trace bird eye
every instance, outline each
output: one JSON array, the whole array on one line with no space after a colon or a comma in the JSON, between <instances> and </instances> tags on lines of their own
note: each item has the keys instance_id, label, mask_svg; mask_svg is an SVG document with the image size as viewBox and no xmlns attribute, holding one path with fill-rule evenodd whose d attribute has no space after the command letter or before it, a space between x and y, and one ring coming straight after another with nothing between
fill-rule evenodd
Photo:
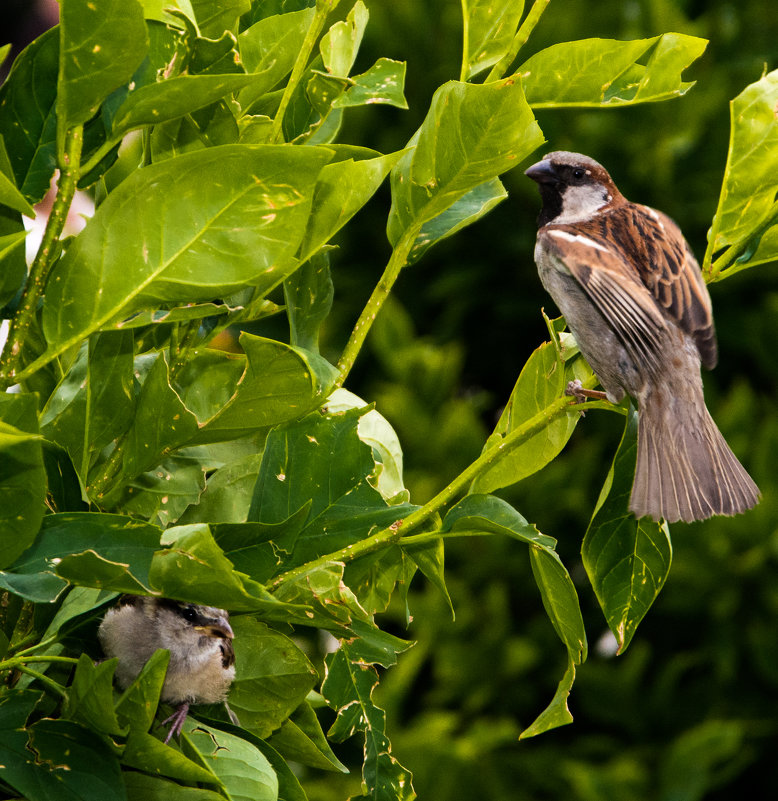
<instances>
[{"instance_id":1,"label":"bird eye","mask_svg":"<svg viewBox=\"0 0 778 801\"><path fill-rule=\"evenodd\" d=\"M181 611L181 616L190 623L194 623L197 619L197 614L194 608L190 606L184 606Z\"/></svg>"},{"instance_id":2,"label":"bird eye","mask_svg":"<svg viewBox=\"0 0 778 801\"><path fill-rule=\"evenodd\" d=\"M585 174L585 173L584 169L578 168L573 171L573 174L574 178L579 179L583 178Z\"/></svg>"}]
</instances>

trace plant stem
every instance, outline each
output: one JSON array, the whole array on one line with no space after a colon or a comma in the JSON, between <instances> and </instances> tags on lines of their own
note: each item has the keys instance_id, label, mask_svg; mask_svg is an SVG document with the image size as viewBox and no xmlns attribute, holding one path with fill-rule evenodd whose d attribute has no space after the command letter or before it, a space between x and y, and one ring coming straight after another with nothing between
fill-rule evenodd
<instances>
[{"instance_id":1,"label":"plant stem","mask_svg":"<svg viewBox=\"0 0 778 801\"><path fill-rule=\"evenodd\" d=\"M355 325L338 363L337 367L339 374L335 384L336 388L341 387L345 381L352 368L370 329L407 261L410 252L418 234L418 229L414 228L408 231L398 242L378 283L372 293Z\"/></svg>"},{"instance_id":2,"label":"plant stem","mask_svg":"<svg viewBox=\"0 0 778 801\"><path fill-rule=\"evenodd\" d=\"M67 694L64 688L59 684L45 675L24 665L16 665L12 668L27 674L39 681L51 690L63 698L67 698Z\"/></svg>"},{"instance_id":3,"label":"plant stem","mask_svg":"<svg viewBox=\"0 0 778 801\"><path fill-rule=\"evenodd\" d=\"M466 7L466 0L461 0L461 7L463 23L462 57L459 82L465 82L467 79L467 68L469 60L469 19Z\"/></svg>"},{"instance_id":4,"label":"plant stem","mask_svg":"<svg viewBox=\"0 0 778 801\"><path fill-rule=\"evenodd\" d=\"M269 143L275 143L279 141L281 135L284 116L287 108L305 70L311 53L325 22L330 10L337 4L338 0L317 0L315 14L296 59L288 82L283 93L278 109L274 118L269 139Z\"/></svg>"},{"instance_id":5,"label":"plant stem","mask_svg":"<svg viewBox=\"0 0 778 801\"><path fill-rule=\"evenodd\" d=\"M547 426L556 419L566 414L573 413L577 414L592 408L602 408L599 402L579 404L569 396L561 396L527 421L509 432L501 443L486 450L435 497L407 517L367 538L281 574L271 582L269 589L276 589L283 584L296 579L317 568L331 562L348 562L394 544L404 544L407 540L417 544L440 537L440 532L426 532L412 537L408 536L465 492L476 477ZM594 377L584 384L584 388L590 388L596 383Z\"/></svg>"},{"instance_id":6,"label":"plant stem","mask_svg":"<svg viewBox=\"0 0 778 801\"><path fill-rule=\"evenodd\" d=\"M486 78L486 82L499 80L512 64L521 48L526 42L539 21L550 0L536 0L519 28L513 39L509 50L492 69Z\"/></svg>"},{"instance_id":7,"label":"plant stem","mask_svg":"<svg viewBox=\"0 0 778 801\"><path fill-rule=\"evenodd\" d=\"M763 235L778 222L778 202L776 202L762 219L749 234L730 246L716 261L711 264L705 272L706 282L711 283L717 281L747 267L747 263L741 266L729 269L734 262L742 255L756 239L755 252Z\"/></svg>"},{"instance_id":8,"label":"plant stem","mask_svg":"<svg viewBox=\"0 0 778 801\"><path fill-rule=\"evenodd\" d=\"M58 241L64 227L80 175L80 160L83 141L83 126L77 126L67 132L55 199L47 223L41 245L34 259L18 309L11 323L7 346L0 360L0 390L4 390L17 381L25 339L35 318L51 267L58 250Z\"/></svg>"}]
</instances>

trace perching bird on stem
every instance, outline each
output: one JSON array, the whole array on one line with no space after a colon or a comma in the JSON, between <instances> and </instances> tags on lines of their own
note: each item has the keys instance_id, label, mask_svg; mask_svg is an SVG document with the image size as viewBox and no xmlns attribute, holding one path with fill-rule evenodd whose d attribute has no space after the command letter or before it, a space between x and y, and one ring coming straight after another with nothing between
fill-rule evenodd
<instances>
[{"instance_id":1,"label":"perching bird on stem","mask_svg":"<svg viewBox=\"0 0 778 801\"><path fill-rule=\"evenodd\" d=\"M578 153L554 151L525 172L538 184L542 202L535 255L541 281L562 312L583 353L612 402L619 402L626 393L638 401L638 454L629 508L638 517L648 516L670 522L702 520L713 515L733 515L753 507L759 500L759 490L728 446L705 406L699 364L711 370L718 360L710 297L696 261L678 226L662 212L626 200L601 164Z\"/></svg>"}]
</instances>

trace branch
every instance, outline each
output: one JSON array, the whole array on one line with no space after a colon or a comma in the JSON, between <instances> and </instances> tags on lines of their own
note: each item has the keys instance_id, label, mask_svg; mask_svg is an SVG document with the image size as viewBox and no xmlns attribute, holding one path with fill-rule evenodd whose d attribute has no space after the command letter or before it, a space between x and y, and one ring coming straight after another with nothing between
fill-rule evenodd
<instances>
[{"instance_id":1,"label":"branch","mask_svg":"<svg viewBox=\"0 0 778 801\"><path fill-rule=\"evenodd\" d=\"M18 381L24 343L37 314L39 303L43 294L50 271L58 251L58 242L66 221L80 175L80 161L83 142L83 126L77 126L67 132L56 195L40 247L33 262L17 312L11 323L7 345L0 361L0 390L4 390Z\"/></svg>"},{"instance_id":2,"label":"branch","mask_svg":"<svg viewBox=\"0 0 778 801\"><path fill-rule=\"evenodd\" d=\"M440 532L428 532L413 537L409 536L426 524L428 520L439 513L466 492L476 477L563 415L572 413L577 414L595 408L602 408L602 402L579 403L568 396L562 396L524 423L508 433L500 444L490 448L483 453L428 503L404 519L396 521L390 526L365 539L278 575L268 586L271 591L317 568L332 562L349 562L373 552L397 544L416 544L441 537ZM585 386L593 386L596 381L593 377Z\"/></svg>"}]
</instances>

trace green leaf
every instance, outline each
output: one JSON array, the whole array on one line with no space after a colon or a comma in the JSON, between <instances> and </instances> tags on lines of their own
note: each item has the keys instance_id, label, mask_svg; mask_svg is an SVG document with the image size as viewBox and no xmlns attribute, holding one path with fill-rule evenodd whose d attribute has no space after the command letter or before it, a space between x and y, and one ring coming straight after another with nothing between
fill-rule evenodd
<instances>
[{"instance_id":1,"label":"green leaf","mask_svg":"<svg viewBox=\"0 0 778 801\"><path fill-rule=\"evenodd\" d=\"M323 770L336 771L347 774L349 769L338 760L327 741L315 712L310 703L304 701L272 736L268 742L288 760Z\"/></svg>"},{"instance_id":2,"label":"green leaf","mask_svg":"<svg viewBox=\"0 0 778 801\"><path fill-rule=\"evenodd\" d=\"M250 0L189 0L195 13L198 26L203 35L212 38L218 38L227 30L235 30L239 17L250 10L251 6Z\"/></svg>"},{"instance_id":3,"label":"green leaf","mask_svg":"<svg viewBox=\"0 0 778 801\"><path fill-rule=\"evenodd\" d=\"M112 682L117 660L110 660L95 664L87 655L81 653L68 693L67 705L63 717L74 721L94 731L108 735L116 735L121 733L121 727L114 708Z\"/></svg>"},{"instance_id":4,"label":"green leaf","mask_svg":"<svg viewBox=\"0 0 778 801\"><path fill-rule=\"evenodd\" d=\"M138 397L132 423L127 433L122 468L125 477L134 477L158 464L163 455L191 440L198 431L197 418L186 407L170 383L168 365L164 354L159 354L145 379Z\"/></svg>"},{"instance_id":5,"label":"green leaf","mask_svg":"<svg viewBox=\"0 0 778 801\"><path fill-rule=\"evenodd\" d=\"M544 140L519 83L510 80L483 85L448 82L436 91L426 118L392 172L392 205L387 230L389 241L394 245L409 231L416 236L423 225L441 214L464 195L515 166Z\"/></svg>"},{"instance_id":6,"label":"green leaf","mask_svg":"<svg viewBox=\"0 0 778 801\"><path fill-rule=\"evenodd\" d=\"M50 346L47 358L61 352L105 325L159 303L208 301L251 285L260 296L279 283L297 266L294 256L303 235L319 171L330 158L329 151L312 147L300 148L266 145L224 145L186 154L136 171L110 194L52 272L43 313L44 330Z\"/></svg>"},{"instance_id":7,"label":"green leaf","mask_svg":"<svg viewBox=\"0 0 778 801\"><path fill-rule=\"evenodd\" d=\"M242 92L239 99L242 107L246 109L251 103L274 87L290 73L315 14L315 8L306 8L301 10L269 16L255 23L238 36L238 45L241 58L247 72L255 75L256 83Z\"/></svg>"},{"instance_id":8,"label":"green leaf","mask_svg":"<svg viewBox=\"0 0 778 801\"><path fill-rule=\"evenodd\" d=\"M272 596L259 584L233 568L233 564L218 547L207 525L190 525L171 528L164 533L162 541L163 549L155 554L150 571L150 580L155 589L164 597L227 608L233 611L261 611L267 620L281 619L286 622L302 622L306 624L315 624L304 605L299 603L285 603L281 597Z\"/></svg>"},{"instance_id":9,"label":"green leaf","mask_svg":"<svg viewBox=\"0 0 778 801\"><path fill-rule=\"evenodd\" d=\"M725 173L718 206L711 229L705 263L709 266L711 254L731 245L741 246L753 239L742 259L750 266L774 260L778 254L778 239L775 174L778 169L778 135L775 124L775 108L778 101L778 70L774 70L746 88L730 104L730 140ZM764 226L772 220L772 226L765 231ZM727 272L738 269L739 264ZM755 239L758 230L762 234Z\"/></svg>"},{"instance_id":10,"label":"green leaf","mask_svg":"<svg viewBox=\"0 0 778 801\"><path fill-rule=\"evenodd\" d=\"M35 783L39 787L16 787L31 801L42 801L53 798L78 801L125 801L118 759L106 741L91 730L68 720L43 718L29 728L28 758L34 760L36 768ZM44 788L48 785L48 793Z\"/></svg>"},{"instance_id":11,"label":"green leaf","mask_svg":"<svg viewBox=\"0 0 778 801\"><path fill-rule=\"evenodd\" d=\"M123 432L131 419L135 402L133 395L133 338L130 332L118 333L104 333L92 338L82 346L77 357L48 400L41 415L42 433L67 451L82 482L86 483L91 459Z\"/></svg>"},{"instance_id":12,"label":"green leaf","mask_svg":"<svg viewBox=\"0 0 778 801\"><path fill-rule=\"evenodd\" d=\"M464 0L462 4L464 27L463 78L469 80L498 62L508 51L521 18L524 8L523 0L468 0Z\"/></svg>"},{"instance_id":13,"label":"green leaf","mask_svg":"<svg viewBox=\"0 0 778 801\"><path fill-rule=\"evenodd\" d=\"M216 470L208 477L205 488L196 504L189 507L178 521L183 524L201 522L224 523L244 523L247 519L253 489L259 473L262 457L261 453L247 455Z\"/></svg>"},{"instance_id":14,"label":"green leaf","mask_svg":"<svg viewBox=\"0 0 778 801\"><path fill-rule=\"evenodd\" d=\"M0 587L26 600L36 603L50 603L56 601L68 585L66 581L48 571L26 573L8 572L0 571Z\"/></svg>"},{"instance_id":15,"label":"green leaf","mask_svg":"<svg viewBox=\"0 0 778 801\"><path fill-rule=\"evenodd\" d=\"M192 783L206 783L212 785L221 786L221 781L210 769L199 764L172 747L163 743L160 739L142 731L131 730L122 757L122 764L128 767L142 770L155 775L173 778Z\"/></svg>"},{"instance_id":16,"label":"green leaf","mask_svg":"<svg viewBox=\"0 0 778 801\"><path fill-rule=\"evenodd\" d=\"M631 408L622 438L582 545L583 562L610 629L616 638L620 654L627 648L638 626L664 585L670 570L673 552L667 523L656 523L646 518L637 521L628 509L637 453L637 412Z\"/></svg>"},{"instance_id":17,"label":"green leaf","mask_svg":"<svg viewBox=\"0 0 778 801\"><path fill-rule=\"evenodd\" d=\"M117 504L118 508L127 513L139 515L164 529L179 519L186 508L198 502L205 486L207 465L207 459L197 455L198 448L187 448L165 459L153 469L145 472L127 482L124 494Z\"/></svg>"},{"instance_id":18,"label":"green leaf","mask_svg":"<svg viewBox=\"0 0 778 801\"><path fill-rule=\"evenodd\" d=\"M574 722L568 707L568 699L575 677L575 663L570 658L564 675L560 681L555 695L548 707L536 718L534 722L521 733L520 739L525 739L536 736L551 729Z\"/></svg>"},{"instance_id":19,"label":"green leaf","mask_svg":"<svg viewBox=\"0 0 778 801\"><path fill-rule=\"evenodd\" d=\"M26 240L27 233L16 215L0 209L0 306L5 305L16 295L26 277L25 251L21 246ZM7 229L11 233L4 233Z\"/></svg>"},{"instance_id":20,"label":"green leaf","mask_svg":"<svg viewBox=\"0 0 778 801\"><path fill-rule=\"evenodd\" d=\"M460 536L471 534L500 534L541 548L552 549L556 546L556 540L541 533L511 506L506 501L491 495L470 494L453 506L446 515L441 526L441 534L451 533Z\"/></svg>"},{"instance_id":21,"label":"green leaf","mask_svg":"<svg viewBox=\"0 0 778 801\"><path fill-rule=\"evenodd\" d=\"M630 41L587 39L553 45L530 57L518 70L529 104L534 108L569 106L614 106L658 101L683 95L693 86L693 82L683 82L680 77L684 69L701 56L707 45L707 40L679 33L666 33L652 38Z\"/></svg>"},{"instance_id":22,"label":"green leaf","mask_svg":"<svg viewBox=\"0 0 778 801\"><path fill-rule=\"evenodd\" d=\"M505 436L542 413L552 403L562 397L569 380L590 376L591 372L583 360L563 350L560 354L555 343L546 342L534 351L524 366L492 436L487 441L485 450L500 446ZM473 483L472 491L486 493L515 483L541 469L558 455L571 436L580 416L572 412L553 419L540 431L496 460L477 476Z\"/></svg>"},{"instance_id":23,"label":"green leaf","mask_svg":"<svg viewBox=\"0 0 778 801\"><path fill-rule=\"evenodd\" d=\"M148 39L142 11L136 0L102 0L99 6L87 0L63 0L60 13L59 35L60 39L59 70L56 105L58 146L63 147L67 129L84 123L95 115L104 99L118 87L128 82L148 51Z\"/></svg>"},{"instance_id":24,"label":"green leaf","mask_svg":"<svg viewBox=\"0 0 778 801\"><path fill-rule=\"evenodd\" d=\"M0 171L0 203L8 207L25 215L31 219L35 218L35 212L24 196L8 176L4 172Z\"/></svg>"},{"instance_id":25,"label":"green leaf","mask_svg":"<svg viewBox=\"0 0 778 801\"><path fill-rule=\"evenodd\" d=\"M232 398L202 429L197 438L198 442L220 441L241 436L257 429L273 426L301 417L321 405L329 392L336 375L335 368L316 354L244 332L239 339L247 358L247 367ZM200 375L199 382L211 380L206 376Z\"/></svg>"},{"instance_id":26,"label":"green leaf","mask_svg":"<svg viewBox=\"0 0 778 801\"><path fill-rule=\"evenodd\" d=\"M147 20L157 20L170 25L181 27L182 23L181 19L174 13L168 13L167 9L179 12L185 15L189 20L194 21L195 17L190 0L139 0L140 4L144 11L144 15Z\"/></svg>"},{"instance_id":27,"label":"green leaf","mask_svg":"<svg viewBox=\"0 0 778 801\"><path fill-rule=\"evenodd\" d=\"M446 210L423 225L409 255L408 262L413 263L419 260L430 247L439 241L450 236L484 216L507 197L507 192L499 179L495 178L469 191L455 202Z\"/></svg>"},{"instance_id":28,"label":"green leaf","mask_svg":"<svg viewBox=\"0 0 778 801\"><path fill-rule=\"evenodd\" d=\"M116 704L116 714L121 726L128 726L135 732L146 733L152 725L158 704L170 658L170 652L165 649L155 651L142 668L139 674L135 679L126 689Z\"/></svg>"},{"instance_id":29,"label":"green leaf","mask_svg":"<svg viewBox=\"0 0 778 801\"><path fill-rule=\"evenodd\" d=\"M123 771L122 777L128 801L223 801L224 795L202 788L183 786L175 782L134 771Z\"/></svg>"},{"instance_id":30,"label":"green leaf","mask_svg":"<svg viewBox=\"0 0 778 801\"><path fill-rule=\"evenodd\" d=\"M530 559L534 575L548 616L574 662L579 663L585 660L587 649L585 632L576 591L567 571L554 550L555 542L552 538L543 535L506 502L493 496L470 494L450 509L442 523L441 532L462 535L493 533L506 535L530 545Z\"/></svg>"},{"instance_id":31,"label":"green leaf","mask_svg":"<svg viewBox=\"0 0 778 801\"><path fill-rule=\"evenodd\" d=\"M370 447L359 438L357 426L364 409L355 409L334 414L315 413L296 423L274 430L268 437L248 519L269 523L279 523L307 504L311 504L310 513L302 531L293 530L274 541L274 552L286 551L283 568L288 569L352 544L400 519L415 508L407 505L388 506L373 484L377 467Z\"/></svg>"},{"instance_id":32,"label":"green leaf","mask_svg":"<svg viewBox=\"0 0 778 801\"><path fill-rule=\"evenodd\" d=\"M316 671L305 655L288 637L249 617L236 617L232 622L235 633L236 677L229 694L229 705L241 721L241 725L264 740L284 722L303 701L317 681Z\"/></svg>"},{"instance_id":33,"label":"green leaf","mask_svg":"<svg viewBox=\"0 0 778 801\"><path fill-rule=\"evenodd\" d=\"M322 38L319 47L324 65L328 73L337 77L346 78L349 74L356 58L369 17L369 13L362 0L358 0L349 12L345 21L335 22Z\"/></svg>"},{"instance_id":34,"label":"green leaf","mask_svg":"<svg viewBox=\"0 0 778 801\"><path fill-rule=\"evenodd\" d=\"M206 763L222 781L232 801L276 801L278 797L278 779L269 761L256 746L236 736L205 725L187 721L184 726L184 733L203 757Z\"/></svg>"},{"instance_id":35,"label":"green leaf","mask_svg":"<svg viewBox=\"0 0 778 801\"><path fill-rule=\"evenodd\" d=\"M408 109L407 101L404 96L404 90L406 63L386 58L379 58L374 65L365 72L349 79L349 88L335 99L332 104L333 109L339 109L370 104L384 104L403 109Z\"/></svg>"},{"instance_id":36,"label":"green leaf","mask_svg":"<svg viewBox=\"0 0 778 801\"><path fill-rule=\"evenodd\" d=\"M337 710L338 715L327 736L337 742L342 741L358 732L365 732L365 758L363 768L363 779L369 796L377 801L411 801L415 796L412 787L410 774L392 755L389 741L385 732L385 712L373 702L372 695L378 679L375 669L351 657L350 646L343 644L339 650L327 657L327 676L322 686L322 693L330 706Z\"/></svg>"},{"instance_id":37,"label":"green leaf","mask_svg":"<svg viewBox=\"0 0 778 801\"><path fill-rule=\"evenodd\" d=\"M41 439L37 432L37 421L35 411L35 395L8 395L0 396L0 525L4 533L0 544L0 567L8 567L34 540L45 513L46 480L41 447Z\"/></svg>"},{"instance_id":38,"label":"green leaf","mask_svg":"<svg viewBox=\"0 0 778 801\"><path fill-rule=\"evenodd\" d=\"M284 282L284 293L290 329L290 340L293 346L303 348L315 353L319 352L319 329L331 311L334 289L331 276L329 254L325 251L320 251L312 256Z\"/></svg>"},{"instance_id":39,"label":"green leaf","mask_svg":"<svg viewBox=\"0 0 778 801\"><path fill-rule=\"evenodd\" d=\"M21 574L45 573L53 568L65 578L89 586L123 592L149 592L150 583L149 574L153 552L159 547L161 530L144 522L117 515L90 513L62 513L46 515L36 540L13 565L12 570Z\"/></svg>"},{"instance_id":40,"label":"green leaf","mask_svg":"<svg viewBox=\"0 0 778 801\"><path fill-rule=\"evenodd\" d=\"M256 82L256 78L251 75L182 75L160 82L141 87L130 93L116 113L111 133L112 138L118 139L129 131L144 125L152 125L175 119L203 108Z\"/></svg>"},{"instance_id":41,"label":"green leaf","mask_svg":"<svg viewBox=\"0 0 778 801\"><path fill-rule=\"evenodd\" d=\"M401 154L375 155L373 151L354 148L343 148L336 151L336 157L343 155L343 159L328 164L321 170L314 192L311 214L300 249L299 258L303 261L308 259L328 242L367 202L377 190L388 173L397 162Z\"/></svg>"},{"instance_id":42,"label":"green leaf","mask_svg":"<svg viewBox=\"0 0 778 801\"><path fill-rule=\"evenodd\" d=\"M567 648L571 659L576 665L585 661L587 654L587 640L577 594L571 578L556 552L535 545L530 548L530 560L534 576L540 591L544 607L558 635Z\"/></svg>"},{"instance_id":43,"label":"green leaf","mask_svg":"<svg viewBox=\"0 0 778 801\"><path fill-rule=\"evenodd\" d=\"M49 187L56 165L56 121L54 107L57 95L56 89L58 69L59 47L58 30L54 28L35 39L14 61L9 75L0 90L0 133L8 153L16 184L29 202L34 204L42 199Z\"/></svg>"}]
</instances>

